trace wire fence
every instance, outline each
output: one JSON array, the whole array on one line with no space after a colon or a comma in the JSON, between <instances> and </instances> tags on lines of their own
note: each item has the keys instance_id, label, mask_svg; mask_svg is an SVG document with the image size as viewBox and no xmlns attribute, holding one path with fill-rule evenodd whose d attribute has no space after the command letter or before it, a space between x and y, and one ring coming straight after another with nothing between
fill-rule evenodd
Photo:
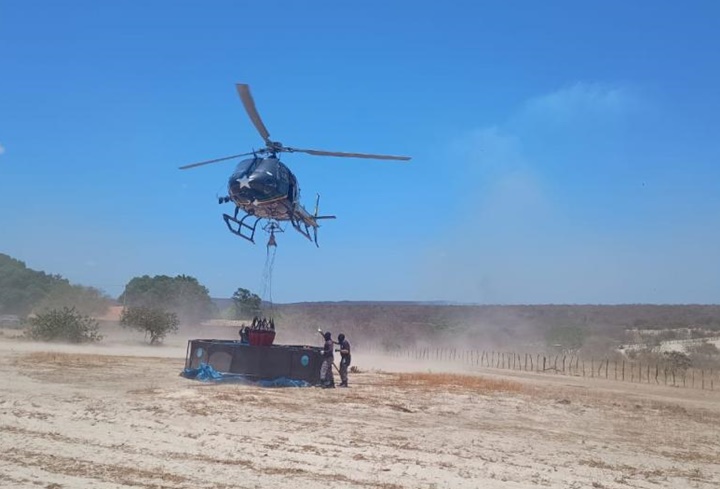
<instances>
[{"instance_id":1,"label":"wire fence","mask_svg":"<svg viewBox=\"0 0 720 489\"><path fill-rule=\"evenodd\" d=\"M720 371L712 368L706 369L680 366L669 362L657 362L634 360L599 358L583 359L575 355L553 355L533 353L520 353L500 351L468 350L449 348L414 348L382 352L387 355L398 358L458 363L466 365L495 369L595 378L617 381L691 388L707 390L715 390L716 385L720 387Z\"/></svg>"}]
</instances>

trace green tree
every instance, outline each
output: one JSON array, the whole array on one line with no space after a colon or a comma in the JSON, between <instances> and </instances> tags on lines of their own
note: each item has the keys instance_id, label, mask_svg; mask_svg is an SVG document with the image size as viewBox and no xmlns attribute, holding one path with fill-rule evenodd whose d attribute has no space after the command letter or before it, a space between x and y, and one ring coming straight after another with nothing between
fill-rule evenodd
<instances>
[{"instance_id":1,"label":"green tree","mask_svg":"<svg viewBox=\"0 0 720 489\"><path fill-rule=\"evenodd\" d=\"M96 321L89 317L81 314L74 308L63 307L59 310L55 309L41 313L30 319L30 326L25 334L31 339L43 341L67 341L73 343L95 342L101 340L102 336L98 334L99 325Z\"/></svg>"},{"instance_id":2,"label":"green tree","mask_svg":"<svg viewBox=\"0 0 720 489\"><path fill-rule=\"evenodd\" d=\"M66 283L61 283L53 287L49 292L37 305L34 310L38 311L68 307L74 307L79 313L91 316L101 315L106 313L112 302L111 298L98 289L79 285L73 285Z\"/></svg>"},{"instance_id":3,"label":"green tree","mask_svg":"<svg viewBox=\"0 0 720 489\"><path fill-rule=\"evenodd\" d=\"M34 307L50 293L53 288L59 285L70 285L67 280L58 275L49 275L43 272L33 270L27 267L24 262L14 259L7 255L0 253L0 314L12 314L24 317L31 313Z\"/></svg>"},{"instance_id":4,"label":"green tree","mask_svg":"<svg viewBox=\"0 0 720 489\"><path fill-rule=\"evenodd\" d=\"M242 288L238 288L235 292L232 297L235 307L235 315L236 319L246 318L259 315L260 314L262 301L260 297L247 289Z\"/></svg>"},{"instance_id":5,"label":"green tree","mask_svg":"<svg viewBox=\"0 0 720 489\"><path fill-rule=\"evenodd\" d=\"M159 344L167 335L168 333L177 332L180 321L175 313L171 312L167 312L157 308L141 306L135 307L125 307L121 313L120 324L125 327L129 327L141 331L150 336L150 345Z\"/></svg>"},{"instance_id":6,"label":"green tree","mask_svg":"<svg viewBox=\"0 0 720 489\"><path fill-rule=\"evenodd\" d=\"M215 311L214 305L209 295L208 289L198 282L196 278L184 275L180 275L173 277L161 275L151 277L147 275L139 277L135 277L129 281L118 300L126 307L149 307L175 313L182 322L195 322L212 317Z\"/></svg>"},{"instance_id":7,"label":"green tree","mask_svg":"<svg viewBox=\"0 0 720 489\"><path fill-rule=\"evenodd\" d=\"M76 308L80 314L95 315L105 313L111 302L110 298L97 289L73 284L59 275L51 275L28 268L23 262L0 253L0 314L11 314L25 317L31 313L55 309L70 308Z\"/></svg>"}]
</instances>

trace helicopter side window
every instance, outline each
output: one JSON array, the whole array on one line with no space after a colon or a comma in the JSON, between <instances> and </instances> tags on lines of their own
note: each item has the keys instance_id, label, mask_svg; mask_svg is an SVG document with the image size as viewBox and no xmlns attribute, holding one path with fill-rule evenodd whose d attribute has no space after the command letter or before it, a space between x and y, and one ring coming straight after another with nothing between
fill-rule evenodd
<instances>
[{"instance_id":1,"label":"helicopter side window","mask_svg":"<svg viewBox=\"0 0 720 489\"><path fill-rule=\"evenodd\" d=\"M279 165L279 174L283 186L286 190L287 199L292 202L294 199L295 186L294 186L288 170L283 165Z\"/></svg>"}]
</instances>

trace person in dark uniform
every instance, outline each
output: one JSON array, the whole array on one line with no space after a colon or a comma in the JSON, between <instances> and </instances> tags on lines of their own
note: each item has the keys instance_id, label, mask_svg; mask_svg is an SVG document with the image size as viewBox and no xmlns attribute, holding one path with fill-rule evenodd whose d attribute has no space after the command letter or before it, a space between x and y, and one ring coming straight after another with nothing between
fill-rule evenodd
<instances>
[{"instance_id":1,"label":"person in dark uniform","mask_svg":"<svg viewBox=\"0 0 720 489\"><path fill-rule=\"evenodd\" d=\"M340 387L348 387L348 370L351 363L351 350L349 341L347 341L344 334L339 334L338 339L339 351L341 355L341 359L340 364L339 371L341 379Z\"/></svg>"},{"instance_id":2,"label":"person in dark uniform","mask_svg":"<svg viewBox=\"0 0 720 489\"><path fill-rule=\"evenodd\" d=\"M241 338L241 344L249 344L249 337L250 327L248 326L243 325L239 332L239 334Z\"/></svg>"},{"instance_id":3,"label":"person in dark uniform","mask_svg":"<svg viewBox=\"0 0 720 489\"><path fill-rule=\"evenodd\" d=\"M320 374L322 386L324 388L335 388L334 381L333 367L334 357L334 344L330 332L325 332L323 336L325 340L323 351L323 362L321 366Z\"/></svg>"}]
</instances>

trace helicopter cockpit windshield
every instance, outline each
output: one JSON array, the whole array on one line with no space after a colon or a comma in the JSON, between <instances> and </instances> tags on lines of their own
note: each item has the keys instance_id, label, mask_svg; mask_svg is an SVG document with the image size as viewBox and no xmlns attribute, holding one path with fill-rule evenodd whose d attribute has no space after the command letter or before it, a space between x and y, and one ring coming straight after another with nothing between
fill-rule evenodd
<instances>
[{"instance_id":1,"label":"helicopter cockpit windshield","mask_svg":"<svg viewBox=\"0 0 720 489\"><path fill-rule=\"evenodd\" d=\"M256 165L257 159L253 158L251 159L247 159L242 161L238 163L233 174L234 177L240 177L251 173Z\"/></svg>"}]
</instances>

